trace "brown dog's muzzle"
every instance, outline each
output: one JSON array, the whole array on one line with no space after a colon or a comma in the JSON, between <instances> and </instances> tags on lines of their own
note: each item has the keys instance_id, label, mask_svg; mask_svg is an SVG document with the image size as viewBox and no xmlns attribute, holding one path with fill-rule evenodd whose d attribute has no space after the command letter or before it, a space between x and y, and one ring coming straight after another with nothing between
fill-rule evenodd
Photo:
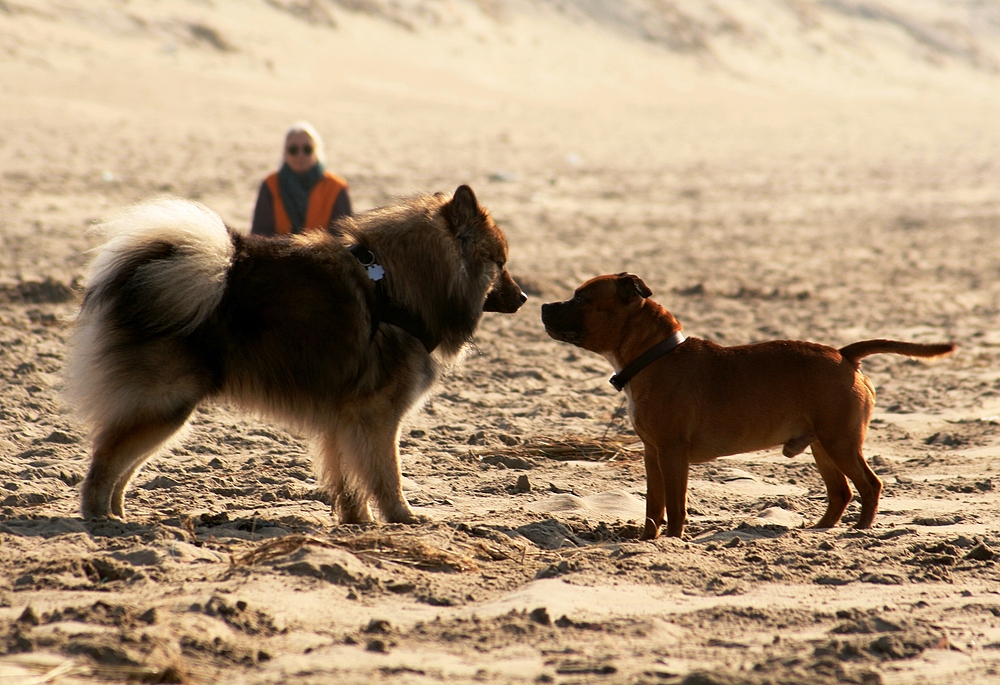
<instances>
[{"instance_id":1,"label":"brown dog's muzzle","mask_svg":"<svg viewBox=\"0 0 1000 685\"><path fill-rule=\"evenodd\" d=\"M583 333L576 310L572 302L556 302L543 304L541 308L541 318L547 334L556 340L573 344L578 344L583 337Z\"/></svg>"}]
</instances>

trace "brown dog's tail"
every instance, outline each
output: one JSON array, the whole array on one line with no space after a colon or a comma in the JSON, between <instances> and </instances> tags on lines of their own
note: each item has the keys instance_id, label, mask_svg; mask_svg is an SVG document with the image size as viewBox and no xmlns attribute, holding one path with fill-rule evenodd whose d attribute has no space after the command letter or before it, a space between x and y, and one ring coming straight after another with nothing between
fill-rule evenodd
<instances>
[{"instance_id":1,"label":"brown dog's tail","mask_svg":"<svg viewBox=\"0 0 1000 685\"><path fill-rule=\"evenodd\" d=\"M844 347L839 350L842 357L857 366L862 358L875 354L889 353L922 358L938 357L949 354L956 348L954 343L928 344L913 343L883 339L876 339L856 342Z\"/></svg>"}]
</instances>

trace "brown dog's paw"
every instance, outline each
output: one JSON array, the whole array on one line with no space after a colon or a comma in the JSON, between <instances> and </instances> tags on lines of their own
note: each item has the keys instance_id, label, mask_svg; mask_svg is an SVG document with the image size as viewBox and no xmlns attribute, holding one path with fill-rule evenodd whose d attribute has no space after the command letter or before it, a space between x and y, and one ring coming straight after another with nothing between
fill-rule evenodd
<instances>
[{"instance_id":1,"label":"brown dog's paw","mask_svg":"<svg viewBox=\"0 0 1000 685\"><path fill-rule=\"evenodd\" d=\"M652 519L646 518L644 522L644 527L639 539L641 541L654 540L659 536L660 530L660 524L655 523Z\"/></svg>"}]
</instances>

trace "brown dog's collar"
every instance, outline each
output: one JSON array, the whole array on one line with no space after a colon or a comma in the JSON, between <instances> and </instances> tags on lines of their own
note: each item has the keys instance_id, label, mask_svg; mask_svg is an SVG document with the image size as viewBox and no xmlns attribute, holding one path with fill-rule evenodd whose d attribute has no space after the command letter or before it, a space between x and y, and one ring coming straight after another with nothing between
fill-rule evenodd
<instances>
[{"instance_id":1,"label":"brown dog's collar","mask_svg":"<svg viewBox=\"0 0 1000 685\"><path fill-rule=\"evenodd\" d=\"M686 338L680 331L676 331L670 336L645 352L626 366L622 371L611 376L609 381L619 392L623 390L625 386L634 376L651 363L683 343Z\"/></svg>"}]
</instances>

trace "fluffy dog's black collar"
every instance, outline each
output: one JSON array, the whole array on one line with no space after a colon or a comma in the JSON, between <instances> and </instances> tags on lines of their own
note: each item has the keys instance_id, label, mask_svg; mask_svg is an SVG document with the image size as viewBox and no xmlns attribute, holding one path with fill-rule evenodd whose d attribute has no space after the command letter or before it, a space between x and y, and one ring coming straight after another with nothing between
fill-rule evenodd
<instances>
[{"instance_id":1,"label":"fluffy dog's black collar","mask_svg":"<svg viewBox=\"0 0 1000 685\"><path fill-rule=\"evenodd\" d=\"M645 352L626 366L622 371L611 376L609 382L620 392L633 377L652 362L679 346L686 338L680 331L676 331L670 336Z\"/></svg>"},{"instance_id":2,"label":"fluffy dog's black collar","mask_svg":"<svg viewBox=\"0 0 1000 685\"><path fill-rule=\"evenodd\" d=\"M432 337L428 331L426 323L421 316L391 301L385 289L384 280L386 273L384 268L377 261L373 252L363 245L355 244L348 249L365 269L369 278L375 284L375 303L370 309L373 338L381 322L396 326L418 339L430 354L441 341Z\"/></svg>"}]
</instances>

